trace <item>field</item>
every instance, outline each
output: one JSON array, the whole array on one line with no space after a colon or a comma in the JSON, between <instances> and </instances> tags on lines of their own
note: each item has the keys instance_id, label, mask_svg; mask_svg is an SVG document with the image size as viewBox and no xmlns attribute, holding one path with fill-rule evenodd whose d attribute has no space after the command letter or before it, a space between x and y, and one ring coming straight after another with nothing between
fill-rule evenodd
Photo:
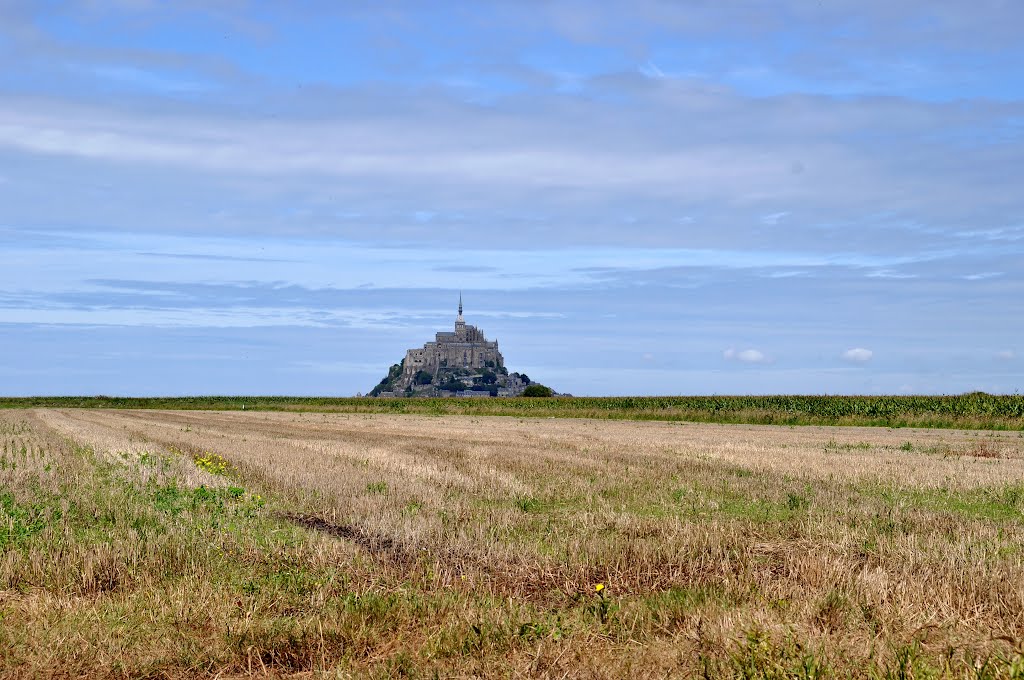
<instances>
[{"instance_id":1,"label":"field","mask_svg":"<svg viewBox=\"0 0 1024 680\"><path fill-rule=\"evenodd\" d=\"M228 410L258 410L316 412L582 418L791 425L849 425L970 429L1024 430L1024 395L993 395L977 392L951 396L836 396L814 395L623 397L565 397L550 399L511 398L489 399L386 399L366 398L222 396L165 398L93 397L0 397L0 408L60 408Z\"/></svg>"},{"instance_id":2,"label":"field","mask_svg":"<svg viewBox=\"0 0 1024 680\"><path fill-rule=\"evenodd\" d=\"M595 419L350 413L56 409L0 410L0 677L89 676L559 677L731 677L1024 678L1024 433L1018 431L759 426Z\"/></svg>"}]
</instances>

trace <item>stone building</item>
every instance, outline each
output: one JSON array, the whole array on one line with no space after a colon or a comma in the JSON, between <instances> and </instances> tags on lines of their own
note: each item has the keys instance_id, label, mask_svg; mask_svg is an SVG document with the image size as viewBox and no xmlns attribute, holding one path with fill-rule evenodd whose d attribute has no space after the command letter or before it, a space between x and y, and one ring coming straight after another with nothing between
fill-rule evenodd
<instances>
[{"instance_id":1,"label":"stone building","mask_svg":"<svg viewBox=\"0 0 1024 680\"><path fill-rule=\"evenodd\" d=\"M408 349L402 361L391 366L387 374L371 392L369 396L420 397L474 397L497 396L514 397L522 395L530 381L526 376L508 371L496 340L488 340L479 328L465 323L461 293L453 331L436 332L434 341L425 343L421 348Z\"/></svg>"},{"instance_id":2,"label":"stone building","mask_svg":"<svg viewBox=\"0 0 1024 680\"><path fill-rule=\"evenodd\" d=\"M403 364L402 383L409 384L420 370L435 376L444 370L463 369L481 369L488 368L496 370L504 366L504 360L499 350L497 340L488 341L482 332L475 326L466 324L463 315L462 295L460 295L458 311L453 332L437 332L433 342L428 342L421 348L408 350Z\"/></svg>"}]
</instances>

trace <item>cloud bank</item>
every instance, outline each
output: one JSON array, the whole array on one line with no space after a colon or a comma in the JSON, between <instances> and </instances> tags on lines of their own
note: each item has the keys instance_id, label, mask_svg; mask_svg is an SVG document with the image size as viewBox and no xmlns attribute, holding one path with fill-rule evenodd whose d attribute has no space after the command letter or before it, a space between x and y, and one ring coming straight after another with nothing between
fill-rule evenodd
<instances>
[{"instance_id":1,"label":"cloud bank","mask_svg":"<svg viewBox=\"0 0 1024 680\"><path fill-rule=\"evenodd\" d=\"M866 363L873 358L874 354L871 350L859 347L846 350L841 356L845 361L853 363Z\"/></svg>"},{"instance_id":2,"label":"cloud bank","mask_svg":"<svg viewBox=\"0 0 1024 680\"><path fill-rule=\"evenodd\" d=\"M759 350L753 349L736 350L730 347L723 352L723 358L729 361L737 361L742 363L761 364L770 362L769 357Z\"/></svg>"}]
</instances>

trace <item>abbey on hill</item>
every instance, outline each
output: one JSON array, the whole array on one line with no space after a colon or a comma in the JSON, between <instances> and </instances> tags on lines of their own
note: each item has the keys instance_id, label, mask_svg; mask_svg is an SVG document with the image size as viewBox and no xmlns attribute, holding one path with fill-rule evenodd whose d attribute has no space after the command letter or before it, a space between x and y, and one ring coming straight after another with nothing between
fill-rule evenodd
<instances>
[{"instance_id":1,"label":"abbey on hill","mask_svg":"<svg viewBox=\"0 0 1024 680\"><path fill-rule=\"evenodd\" d=\"M476 326L465 324L461 294L454 331L437 332L434 341L425 343L422 348L409 349L401 363L392 365L387 376L370 392L370 396L466 396L471 397L520 396L531 382L526 375L508 372L496 340L490 342Z\"/></svg>"}]
</instances>

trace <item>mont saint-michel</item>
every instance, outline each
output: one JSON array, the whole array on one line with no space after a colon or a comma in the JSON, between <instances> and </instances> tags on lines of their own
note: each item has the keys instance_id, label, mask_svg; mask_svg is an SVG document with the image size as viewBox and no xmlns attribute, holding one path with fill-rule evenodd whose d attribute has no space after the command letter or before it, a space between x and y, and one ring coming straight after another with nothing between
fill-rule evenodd
<instances>
[{"instance_id":1,"label":"mont saint-michel","mask_svg":"<svg viewBox=\"0 0 1024 680\"><path fill-rule=\"evenodd\" d=\"M409 349L400 363L391 366L387 376L370 392L371 396L393 397L438 396L484 397L521 396L532 382L525 374L509 373L496 340L488 340L480 329L466 323L463 314L463 304L461 294L453 331L436 332L435 340L424 344L421 348Z\"/></svg>"}]
</instances>

